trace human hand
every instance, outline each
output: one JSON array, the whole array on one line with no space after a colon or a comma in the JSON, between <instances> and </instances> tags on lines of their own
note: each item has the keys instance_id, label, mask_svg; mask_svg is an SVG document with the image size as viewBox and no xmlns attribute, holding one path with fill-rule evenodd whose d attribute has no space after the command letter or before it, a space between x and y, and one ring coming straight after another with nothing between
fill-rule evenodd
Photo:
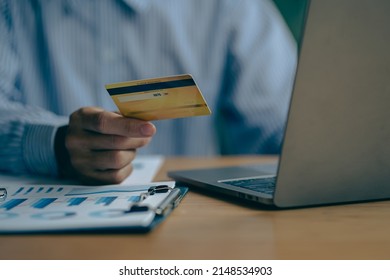
<instances>
[{"instance_id":1,"label":"human hand","mask_svg":"<svg viewBox=\"0 0 390 280\"><path fill-rule=\"evenodd\" d=\"M71 114L68 126L60 128L56 136L56 153L57 159L61 173L68 177L75 176L86 184L114 184L119 183L129 176L132 171L132 162L135 158L136 150L148 144L156 131L155 126L150 122L126 118L114 112L109 112L97 107L84 107Z\"/></svg>"}]
</instances>

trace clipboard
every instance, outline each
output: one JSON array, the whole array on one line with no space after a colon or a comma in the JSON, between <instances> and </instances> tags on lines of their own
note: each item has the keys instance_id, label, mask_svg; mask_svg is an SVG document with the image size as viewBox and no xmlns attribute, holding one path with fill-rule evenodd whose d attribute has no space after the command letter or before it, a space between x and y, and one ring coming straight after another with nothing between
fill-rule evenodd
<instances>
[{"instance_id":1,"label":"clipboard","mask_svg":"<svg viewBox=\"0 0 390 280\"><path fill-rule=\"evenodd\" d=\"M90 187L74 185L46 185L0 186L0 234L48 233L85 232L148 232L162 222L181 201L188 191L188 188L175 186L175 182L169 181L130 186L116 185Z\"/></svg>"}]
</instances>

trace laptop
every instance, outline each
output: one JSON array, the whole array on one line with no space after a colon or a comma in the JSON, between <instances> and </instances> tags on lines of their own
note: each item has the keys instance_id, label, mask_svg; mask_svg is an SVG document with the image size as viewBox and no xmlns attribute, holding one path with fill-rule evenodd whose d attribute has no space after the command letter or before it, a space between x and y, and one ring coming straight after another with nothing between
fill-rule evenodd
<instances>
[{"instance_id":1,"label":"laptop","mask_svg":"<svg viewBox=\"0 0 390 280\"><path fill-rule=\"evenodd\" d=\"M172 171L168 172L168 176L187 185L240 198L262 204L275 206L279 208L289 208L390 199L390 23L390 0L312 0L307 8L306 20L295 80L280 158L276 166L240 166L224 168Z\"/></svg>"}]
</instances>

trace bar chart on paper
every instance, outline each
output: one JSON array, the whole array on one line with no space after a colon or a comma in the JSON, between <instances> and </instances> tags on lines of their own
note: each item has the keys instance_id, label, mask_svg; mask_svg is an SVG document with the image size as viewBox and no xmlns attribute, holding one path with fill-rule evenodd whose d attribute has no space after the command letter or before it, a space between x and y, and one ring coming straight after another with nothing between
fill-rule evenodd
<instances>
[{"instance_id":1,"label":"bar chart on paper","mask_svg":"<svg viewBox=\"0 0 390 280\"><path fill-rule=\"evenodd\" d=\"M129 228L133 226L144 227L151 224L155 215L154 210L164 199L169 193L144 196L152 186L167 185L171 188L175 187L175 182L151 182L163 161L163 157L159 156L145 157L141 156L136 159L133 164L134 169L132 175L119 185L96 186L90 187L77 185L75 181L65 181L44 177L23 175L18 177L0 173L0 233L54 231L63 230L120 228L125 227ZM133 204L146 205L147 211L130 213L129 209Z\"/></svg>"},{"instance_id":2,"label":"bar chart on paper","mask_svg":"<svg viewBox=\"0 0 390 280\"><path fill-rule=\"evenodd\" d=\"M0 209L4 209L9 211L18 206L27 200L28 199L13 199L9 201L4 203L0 206Z\"/></svg>"},{"instance_id":3,"label":"bar chart on paper","mask_svg":"<svg viewBox=\"0 0 390 280\"><path fill-rule=\"evenodd\" d=\"M128 210L131 205L136 203L145 202L152 209L156 208L167 194L145 195L152 186L157 186L163 183L152 183L145 185L122 186L116 185L95 187L75 186L58 186L48 185L38 186L34 185L26 186L15 186L7 187L7 193L8 197L0 202L0 232L38 231L43 228L47 230L95 228L113 227L139 225L146 225L150 224L155 215L154 211L148 211L137 213L130 215ZM175 182L164 182L163 184L173 188Z\"/></svg>"},{"instance_id":4,"label":"bar chart on paper","mask_svg":"<svg viewBox=\"0 0 390 280\"><path fill-rule=\"evenodd\" d=\"M40 186L19 187L15 189L10 188L10 199L0 204L0 210L5 211L18 210L32 208L42 210L47 209L53 206L56 208L73 208L88 205L101 206L99 207L109 206L116 202L128 204L128 202L138 202L140 197L140 192L144 192L149 186L127 187L109 187L99 188L81 187L71 188L66 187Z\"/></svg>"}]
</instances>

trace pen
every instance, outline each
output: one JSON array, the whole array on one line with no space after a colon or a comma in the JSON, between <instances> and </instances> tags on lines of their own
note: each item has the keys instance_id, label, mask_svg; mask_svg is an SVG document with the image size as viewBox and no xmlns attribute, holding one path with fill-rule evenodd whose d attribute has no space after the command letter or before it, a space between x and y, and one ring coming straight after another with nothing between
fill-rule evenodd
<instances>
[{"instance_id":1,"label":"pen","mask_svg":"<svg viewBox=\"0 0 390 280\"><path fill-rule=\"evenodd\" d=\"M180 189L174 188L169 194L161 203L156 209L155 212L157 215L161 215L163 214L168 210L173 208L177 199L179 198L180 194Z\"/></svg>"},{"instance_id":2,"label":"pen","mask_svg":"<svg viewBox=\"0 0 390 280\"><path fill-rule=\"evenodd\" d=\"M4 188L0 188L0 201L4 201L6 199L7 195L7 190Z\"/></svg>"}]
</instances>

